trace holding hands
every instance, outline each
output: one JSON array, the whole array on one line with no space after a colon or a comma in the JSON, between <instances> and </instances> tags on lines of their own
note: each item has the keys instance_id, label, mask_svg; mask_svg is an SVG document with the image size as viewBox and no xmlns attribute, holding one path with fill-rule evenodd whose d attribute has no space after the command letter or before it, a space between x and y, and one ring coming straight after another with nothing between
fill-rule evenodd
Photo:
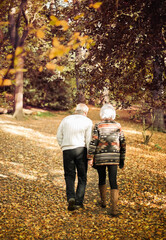
<instances>
[{"instance_id":1,"label":"holding hands","mask_svg":"<svg viewBox=\"0 0 166 240\"><path fill-rule=\"evenodd\" d=\"M88 165L92 167L93 165L93 159L88 159Z\"/></svg>"}]
</instances>

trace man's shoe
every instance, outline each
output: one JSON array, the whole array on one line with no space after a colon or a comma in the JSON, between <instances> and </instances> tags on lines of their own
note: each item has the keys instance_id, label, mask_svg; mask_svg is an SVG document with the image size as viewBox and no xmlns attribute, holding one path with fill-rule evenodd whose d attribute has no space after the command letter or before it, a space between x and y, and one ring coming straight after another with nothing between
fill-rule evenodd
<instances>
[{"instance_id":1,"label":"man's shoe","mask_svg":"<svg viewBox=\"0 0 166 240\"><path fill-rule=\"evenodd\" d=\"M69 203L68 208L69 211L71 211L75 210L75 199L74 198L70 198L68 202Z\"/></svg>"},{"instance_id":2,"label":"man's shoe","mask_svg":"<svg viewBox=\"0 0 166 240\"><path fill-rule=\"evenodd\" d=\"M84 206L83 204L76 204L75 206L75 210L76 208L78 210L82 208L83 210Z\"/></svg>"}]
</instances>

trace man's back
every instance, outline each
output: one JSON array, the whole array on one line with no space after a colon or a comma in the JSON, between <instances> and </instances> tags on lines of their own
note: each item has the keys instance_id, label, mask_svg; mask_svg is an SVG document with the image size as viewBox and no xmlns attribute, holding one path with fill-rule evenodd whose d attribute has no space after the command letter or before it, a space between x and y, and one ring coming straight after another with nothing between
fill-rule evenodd
<instances>
[{"instance_id":1,"label":"man's back","mask_svg":"<svg viewBox=\"0 0 166 240\"><path fill-rule=\"evenodd\" d=\"M90 141L92 128L92 121L88 118L87 117L80 114L76 114L65 117L64 119L63 119L58 129L57 135L57 139L60 146L61 146L62 150L71 149L73 149L79 147L88 147Z\"/></svg>"}]
</instances>

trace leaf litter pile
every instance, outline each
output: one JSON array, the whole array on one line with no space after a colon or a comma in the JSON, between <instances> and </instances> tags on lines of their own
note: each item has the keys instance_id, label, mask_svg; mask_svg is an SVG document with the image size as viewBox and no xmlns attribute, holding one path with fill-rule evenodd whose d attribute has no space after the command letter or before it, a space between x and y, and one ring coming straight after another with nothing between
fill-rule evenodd
<instances>
[{"instance_id":1,"label":"leaf litter pile","mask_svg":"<svg viewBox=\"0 0 166 240\"><path fill-rule=\"evenodd\" d=\"M96 170L89 167L88 172L88 179L84 203L84 209L71 212L67 210L65 187L62 159L62 154L56 140L56 134L57 128L61 120L65 117L67 113L57 112L54 116L42 118L43 117L30 117L22 121L16 121L11 116L5 115L0 116L0 196L0 239L15 239L66 239L113 239L117 240L126 239L133 239L162 240L166 239L166 194L166 138L164 133L155 132L153 137L149 145L142 144L143 140L141 131L142 131L141 125L128 121L117 119L121 124L125 134L127 143L127 150L124 170L118 170L118 180L120 195L118 205L120 214L117 218L109 216L110 204L110 189L107 177L107 207L103 210L99 204L98 180ZM99 121L99 109L91 109L88 116L95 122Z\"/></svg>"}]
</instances>

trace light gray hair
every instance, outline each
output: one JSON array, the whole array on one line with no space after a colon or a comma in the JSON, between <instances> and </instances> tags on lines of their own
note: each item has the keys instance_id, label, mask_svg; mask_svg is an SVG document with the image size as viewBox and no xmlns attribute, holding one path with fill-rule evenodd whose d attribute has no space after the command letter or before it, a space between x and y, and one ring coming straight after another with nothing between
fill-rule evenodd
<instances>
[{"instance_id":1,"label":"light gray hair","mask_svg":"<svg viewBox=\"0 0 166 240\"><path fill-rule=\"evenodd\" d=\"M106 119L110 119L114 120L116 116L116 112L114 108L111 104L104 104L101 109L100 112L100 116L102 120Z\"/></svg>"},{"instance_id":2,"label":"light gray hair","mask_svg":"<svg viewBox=\"0 0 166 240\"><path fill-rule=\"evenodd\" d=\"M87 114L89 110L88 106L86 104L80 103L78 104L77 105L75 111L77 113L86 113Z\"/></svg>"}]
</instances>

